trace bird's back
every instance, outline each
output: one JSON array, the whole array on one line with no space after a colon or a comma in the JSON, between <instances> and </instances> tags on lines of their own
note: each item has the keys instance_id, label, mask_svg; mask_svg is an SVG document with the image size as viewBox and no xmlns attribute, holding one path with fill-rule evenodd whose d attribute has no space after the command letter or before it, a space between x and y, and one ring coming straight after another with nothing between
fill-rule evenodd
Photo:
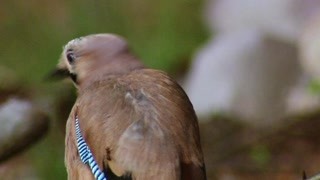
<instances>
[{"instance_id":1,"label":"bird's back","mask_svg":"<svg viewBox=\"0 0 320 180\"><path fill-rule=\"evenodd\" d=\"M117 176L129 175L136 179L205 179L204 164L200 143L198 123L192 105L184 91L175 81L162 71L147 69L137 69L126 74L112 75L107 75L99 79L86 88L79 91L79 96L76 104L79 121L82 126L83 135L92 151L99 166L109 173L113 173ZM72 120L74 110L70 116L68 121ZM71 122L68 126L72 126Z\"/></svg>"}]
</instances>

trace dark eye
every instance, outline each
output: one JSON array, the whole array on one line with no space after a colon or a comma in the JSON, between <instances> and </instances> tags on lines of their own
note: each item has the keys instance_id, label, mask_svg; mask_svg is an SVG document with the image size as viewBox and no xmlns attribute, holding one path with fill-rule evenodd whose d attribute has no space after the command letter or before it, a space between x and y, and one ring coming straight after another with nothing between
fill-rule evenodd
<instances>
[{"instance_id":1,"label":"dark eye","mask_svg":"<svg viewBox=\"0 0 320 180\"><path fill-rule=\"evenodd\" d=\"M73 52L72 51L68 51L66 56L69 63L72 64L74 63L76 57L75 56Z\"/></svg>"}]
</instances>

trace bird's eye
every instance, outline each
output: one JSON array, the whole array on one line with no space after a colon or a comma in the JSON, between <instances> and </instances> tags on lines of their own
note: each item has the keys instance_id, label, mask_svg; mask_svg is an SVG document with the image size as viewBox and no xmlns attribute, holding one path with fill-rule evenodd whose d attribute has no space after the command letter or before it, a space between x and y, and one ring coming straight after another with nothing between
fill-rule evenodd
<instances>
[{"instance_id":1,"label":"bird's eye","mask_svg":"<svg viewBox=\"0 0 320 180\"><path fill-rule=\"evenodd\" d=\"M69 63L72 64L73 64L76 58L73 52L72 51L68 51L66 56Z\"/></svg>"}]
</instances>

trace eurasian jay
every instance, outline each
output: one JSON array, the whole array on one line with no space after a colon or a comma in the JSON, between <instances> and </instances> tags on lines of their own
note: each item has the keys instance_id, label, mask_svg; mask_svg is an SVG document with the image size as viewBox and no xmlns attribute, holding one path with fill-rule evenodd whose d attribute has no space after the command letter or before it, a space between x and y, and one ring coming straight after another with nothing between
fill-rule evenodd
<instances>
[{"instance_id":1,"label":"eurasian jay","mask_svg":"<svg viewBox=\"0 0 320 180\"><path fill-rule=\"evenodd\" d=\"M101 170L106 179L125 179L148 180L156 179L167 180L202 180L206 179L205 168L203 154L201 149L197 117L188 96L175 80L162 71L145 68L138 58L132 54L125 40L117 35L109 34L94 34L72 40L65 46L54 75L62 75L71 77L78 91L78 97L67 121L66 130L65 155L65 162L68 174L68 179L77 179L89 180L95 178L94 174ZM82 155L84 148L86 153L90 151L90 155L96 164L93 168L84 162ZM77 136L82 137L80 141Z\"/></svg>"}]
</instances>

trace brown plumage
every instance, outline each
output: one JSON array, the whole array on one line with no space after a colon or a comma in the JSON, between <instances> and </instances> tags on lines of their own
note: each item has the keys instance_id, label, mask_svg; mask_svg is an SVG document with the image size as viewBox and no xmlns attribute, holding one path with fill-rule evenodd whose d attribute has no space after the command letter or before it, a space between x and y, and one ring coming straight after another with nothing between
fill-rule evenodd
<instances>
[{"instance_id":1,"label":"brown plumage","mask_svg":"<svg viewBox=\"0 0 320 180\"><path fill-rule=\"evenodd\" d=\"M131 179L144 180L159 179L163 180L192 179L201 180L206 179L203 156L200 144L199 130L196 116L191 103L183 90L175 81L162 71L145 68L141 62L131 53L125 40L115 35L107 34L96 34L73 40L66 45L60 59L57 73L68 75L73 79L78 90L78 97L67 121L65 159L69 179L84 179L89 180L94 178L88 166L81 162L76 146L75 129L75 113L78 117L81 129L84 138L91 150L100 168L104 170L110 179Z\"/></svg>"}]
</instances>

